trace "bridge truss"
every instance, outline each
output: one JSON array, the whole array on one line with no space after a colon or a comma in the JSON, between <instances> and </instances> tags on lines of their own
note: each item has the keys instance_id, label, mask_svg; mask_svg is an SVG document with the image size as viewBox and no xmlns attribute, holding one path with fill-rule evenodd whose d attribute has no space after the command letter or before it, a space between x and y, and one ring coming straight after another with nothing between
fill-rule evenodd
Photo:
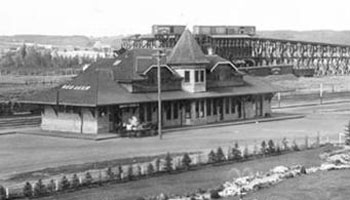
<instances>
[{"instance_id":1,"label":"bridge truss","mask_svg":"<svg viewBox=\"0 0 350 200\"><path fill-rule=\"evenodd\" d=\"M323 43L287 40L267 38L220 35L215 36L203 35L195 35L195 37L204 52L208 54L209 48L216 54L231 61L239 67L256 66L292 65L294 69L313 69L314 75L318 76L331 75L341 75L350 74L350 46L346 45L340 45ZM123 47L127 49L134 48L154 48L157 44L164 48L173 48L180 36L181 35L154 35L153 37L145 38L130 38L123 41Z\"/></svg>"}]
</instances>

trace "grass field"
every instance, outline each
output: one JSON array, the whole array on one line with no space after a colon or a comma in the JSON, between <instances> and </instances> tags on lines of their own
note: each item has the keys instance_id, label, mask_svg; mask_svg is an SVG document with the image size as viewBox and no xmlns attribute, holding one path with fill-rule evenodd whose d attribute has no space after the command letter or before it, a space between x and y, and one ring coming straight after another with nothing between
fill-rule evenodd
<instances>
[{"instance_id":1,"label":"grass field","mask_svg":"<svg viewBox=\"0 0 350 200\"><path fill-rule=\"evenodd\" d=\"M80 199L91 200L99 199L110 200L135 200L137 197L144 196L154 195L162 193L171 194L182 194L191 193L200 188L203 189L208 189L215 188L226 181L230 180L235 177L247 175L251 173L264 172L278 165L290 166L298 164L301 164L307 167L314 166L319 166L321 162L319 154L330 148L328 146L323 148L299 152L291 153L283 155L250 161L220 166L208 166L207 168L178 174L161 176L122 184L108 185L99 188L87 189L72 193L68 193L46 198L41 198L47 200L51 199L62 200L76 200Z\"/></svg>"}]
</instances>

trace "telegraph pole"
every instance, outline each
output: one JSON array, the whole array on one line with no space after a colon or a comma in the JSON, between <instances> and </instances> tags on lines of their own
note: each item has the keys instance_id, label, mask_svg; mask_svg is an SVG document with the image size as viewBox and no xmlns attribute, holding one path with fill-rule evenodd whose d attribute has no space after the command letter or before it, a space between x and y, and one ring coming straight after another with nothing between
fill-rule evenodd
<instances>
[{"instance_id":1,"label":"telegraph pole","mask_svg":"<svg viewBox=\"0 0 350 200\"><path fill-rule=\"evenodd\" d=\"M158 91L158 129L159 139L162 139L162 109L161 92L161 67L160 65L161 57L165 56L161 49L157 49L157 53L153 55L156 57L157 61L157 79L158 85L157 83Z\"/></svg>"}]
</instances>

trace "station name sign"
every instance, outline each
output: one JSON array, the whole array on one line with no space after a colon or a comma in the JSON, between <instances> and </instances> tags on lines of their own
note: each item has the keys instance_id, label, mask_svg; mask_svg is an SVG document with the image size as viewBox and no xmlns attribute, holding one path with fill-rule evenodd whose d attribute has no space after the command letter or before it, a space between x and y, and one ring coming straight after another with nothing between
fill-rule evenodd
<instances>
[{"instance_id":1,"label":"station name sign","mask_svg":"<svg viewBox=\"0 0 350 200\"><path fill-rule=\"evenodd\" d=\"M80 85L75 86L77 85L72 85L66 84L61 87L62 89L73 90L77 90L86 91L90 89L92 87L88 86Z\"/></svg>"}]
</instances>

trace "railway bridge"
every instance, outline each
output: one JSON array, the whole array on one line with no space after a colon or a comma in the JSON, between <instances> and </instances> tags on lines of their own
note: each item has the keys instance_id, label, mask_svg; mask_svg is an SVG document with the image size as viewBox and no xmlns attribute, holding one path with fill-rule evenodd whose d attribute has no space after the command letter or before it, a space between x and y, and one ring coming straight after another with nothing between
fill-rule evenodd
<instances>
[{"instance_id":1,"label":"railway bridge","mask_svg":"<svg viewBox=\"0 0 350 200\"><path fill-rule=\"evenodd\" d=\"M211 31L202 31L212 29L205 29L201 26L194 26L194 36L202 48L205 53L214 53L233 62L236 65L240 67L261 66L292 65L294 70L304 71L306 73L311 73L316 76L335 75L341 75L350 74L350 45L332 44L327 43L313 42L290 40L267 38L260 37L255 35L255 30L249 34L245 34L241 30L241 34L228 34L228 27L225 32L216 31L213 35ZM136 35L123 40L123 47L127 49L130 48L152 48L159 46L165 48L171 48L175 45L181 34L181 29L177 32L166 31L159 32L155 31L153 26L153 35ZM219 30L217 26L210 26L209 28L217 28L214 30ZM223 26L219 26L220 30L224 30ZM186 28L183 26L183 30Z\"/></svg>"}]
</instances>

